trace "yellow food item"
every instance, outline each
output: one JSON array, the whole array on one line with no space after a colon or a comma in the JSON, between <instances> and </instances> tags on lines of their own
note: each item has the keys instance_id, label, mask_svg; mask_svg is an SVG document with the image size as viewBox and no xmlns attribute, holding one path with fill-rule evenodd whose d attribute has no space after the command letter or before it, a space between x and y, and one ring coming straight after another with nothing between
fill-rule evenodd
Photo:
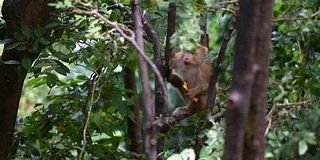
<instances>
[{"instance_id":1,"label":"yellow food item","mask_svg":"<svg viewBox=\"0 0 320 160\"><path fill-rule=\"evenodd\" d=\"M185 89L188 94L189 90L187 82L184 82L183 85L184 90ZM198 98L197 97L193 97L191 100L194 102L197 102L198 100Z\"/></svg>"}]
</instances>

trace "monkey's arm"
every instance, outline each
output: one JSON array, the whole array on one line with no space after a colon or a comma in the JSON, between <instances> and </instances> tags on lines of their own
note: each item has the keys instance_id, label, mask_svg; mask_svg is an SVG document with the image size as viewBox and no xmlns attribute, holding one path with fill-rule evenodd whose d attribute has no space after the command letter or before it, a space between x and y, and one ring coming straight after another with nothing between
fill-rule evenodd
<instances>
[{"instance_id":1,"label":"monkey's arm","mask_svg":"<svg viewBox=\"0 0 320 160\"><path fill-rule=\"evenodd\" d=\"M171 85L177 89L180 95L186 104L189 100L189 99L186 95L186 91L183 87L183 83L180 77L174 74L172 74L172 70L169 70L169 74L167 80Z\"/></svg>"},{"instance_id":2,"label":"monkey's arm","mask_svg":"<svg viewBox=\"0 0 320 160\"><path fill-rule=\"evenodd\" d=\"M167 78L167 81L171 83L172 86L176 88L180 88L183 84L182 80L176 75L172 74L172 70L169 70L169 74Z\"/></svg>"},{"instance_id":3,"label":"monkey's arm","mask_svg":"<svg viewBox=\"0 0 320 160\"><path fill-rule=\"evenodd\" d=\"M195 87L190 89L189 90L187 94L190 99L199 97L200 95L205 94L206 94L208 86L209 85L199 85Z\"/></svg>"}]
</instances>

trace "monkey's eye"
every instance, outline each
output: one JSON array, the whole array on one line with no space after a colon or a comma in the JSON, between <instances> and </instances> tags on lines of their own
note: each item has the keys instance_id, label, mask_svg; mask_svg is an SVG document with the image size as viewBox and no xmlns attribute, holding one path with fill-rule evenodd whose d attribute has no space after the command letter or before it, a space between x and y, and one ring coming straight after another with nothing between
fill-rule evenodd
<instances>
[{"instance_id":1,"label":"monkey's eye","mask_svg":"<svg viewBox=\"0 0 320 160\"><path fill-rule=\"evenodd\" d=\"M193 53L189 50L185 51L190 54L191 54Z\"/></svg>"}]
</instances>

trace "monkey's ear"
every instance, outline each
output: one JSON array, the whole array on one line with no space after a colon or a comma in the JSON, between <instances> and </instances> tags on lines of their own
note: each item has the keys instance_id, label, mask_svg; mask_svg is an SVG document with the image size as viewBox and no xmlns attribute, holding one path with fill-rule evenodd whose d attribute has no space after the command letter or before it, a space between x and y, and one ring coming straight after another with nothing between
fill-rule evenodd
<instances>
[{"instance_id":1,"label":"monkey's ear","mask_svg":"<svg viewBox=\"0 0 320 160\"><path fill-rule=\"evenodd\" d=\"M200 55L206 55L208 51L207 47L203 46L199 44L197 44L197 49L196 53Z\"/></svg>"},{"instance_id":2,"label":"monkey's ear","mask_svg":"<svg viewBox=\"0 0 320 160\"><path fill-rule=\"evenodd\" d=\"M172 59L176 52L174 48L173 47L170 57L170 61Z\"/></svg>"}]
</instances>

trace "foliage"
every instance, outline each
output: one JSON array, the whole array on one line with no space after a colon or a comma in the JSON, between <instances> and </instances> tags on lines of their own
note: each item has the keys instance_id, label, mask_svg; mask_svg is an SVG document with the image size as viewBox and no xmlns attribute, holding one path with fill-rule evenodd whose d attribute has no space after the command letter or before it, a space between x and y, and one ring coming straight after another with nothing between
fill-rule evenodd
<instances>
[{"instance_id":1,"label":"foliage","mask_svg":"<svg viewBox=\"0 0 320 160\"><path fill-rule=\"evenodd\" d=\"M138 94L130 99L126 94L132 91L124 90L123 79L123 69L130 66L137 74L137 56L132 46L120 36L118 32L93 16L75 14L68 9L71 5L80 5L71 0L64 0L51 5L61 9L56 15L57 21L48 25L44 28L30 29L26 26L21 25L21 32L15 34L16 42L12 43L8 49L28 50L41 53L34 63L27 59L22 60L21 72L29 72L24 96L31 97L27 87L32 87L41 91L33 97L46 98L41 103L29 101L35 108L29 117L18 118L12 157L16 159L30 158L35 159L74 159L78 157L83 143L83 132L88 115L90 119L85 136L88 142L86 148L85 159L134 159L138 155L128 152L127 146L129 142L127 130L126 117L130 112L128 105L140 98ZM268 116L269 130L267 137L267 146L266 159L319 159L320 137L318 118L320 114L319 106L320 82L320 64L319 5L316 0L300 1L288 0L282 1L276 0L274 6L274 27L272 35L272 45L270 67L270 79L268 96L269 112ZM197 1L177 1L178 11L176 35L172 38L172 43L176 48L192 50L193 44L199 40L198 35L202 33L198 25L207 19L211 48L210 57L214 64L224 32L227 28L230 18L238 6L232 3L221 3L215 0ZM197 115L188 118L172 128L166 136L167 140L165 155L171 159L181 159L185 156L194 157L194 151L186 148L195 148L197 135L203 120L203 116ZM208 135L207 146L202 148L200 155L201 159L221 159L223 150L224 120L219 123L215 123L211 129L199 135ZM162 45L165 41L167 10L168 2L158 1L143 1L142 8L150 13L152 22L159 36ZM221 66L219 83L222 89L218 93L223 107L227 96L228 88L232 76L233 50L233 38L228 48L225 60ZM110 10L106 8L117 1L105 0L96 2L103 13L109 20L116 22L120 26L131 28L130 24L124 23L131 18L119 10ZM182 106L177 94L170 94L170 106ZM45 28L52 28L53 32L48 40L43 37ZM26 46L25 39L31 37L36 39L32 46ZM151 58L151 45L146 41L146 50ZM88 10L93 6L90 2L85 1ZM123 4L129 7L129 1L119 1ZM91 107L92 113L87 115ZM47 85L47 89L42 88ZM302 101L306 103L297 103Z\"/></svg>"},{"instance_id":2,"label":"foliage","mask_svg":"<svg viewBox=\"0 0 320 160\"><path fill-rule=\"evenodd\" d=\"M271 128L267 137L268 151L265 155L271 159L319 159L319 156L315 150L319 150L319 135L317 117L319 117L319 77L319 56L320 52L318 43L319 39L319 12L316 12L320 5L315 1L302 2L294 1L276 1L274 8L275 23L272 38L273 47L272 48L270 78L269 103L274 105L270 113L270 118ZM305 103L293 103L302 101ZM284 103L279 106L278 103Z\"/></svg>"}]
</instances>

